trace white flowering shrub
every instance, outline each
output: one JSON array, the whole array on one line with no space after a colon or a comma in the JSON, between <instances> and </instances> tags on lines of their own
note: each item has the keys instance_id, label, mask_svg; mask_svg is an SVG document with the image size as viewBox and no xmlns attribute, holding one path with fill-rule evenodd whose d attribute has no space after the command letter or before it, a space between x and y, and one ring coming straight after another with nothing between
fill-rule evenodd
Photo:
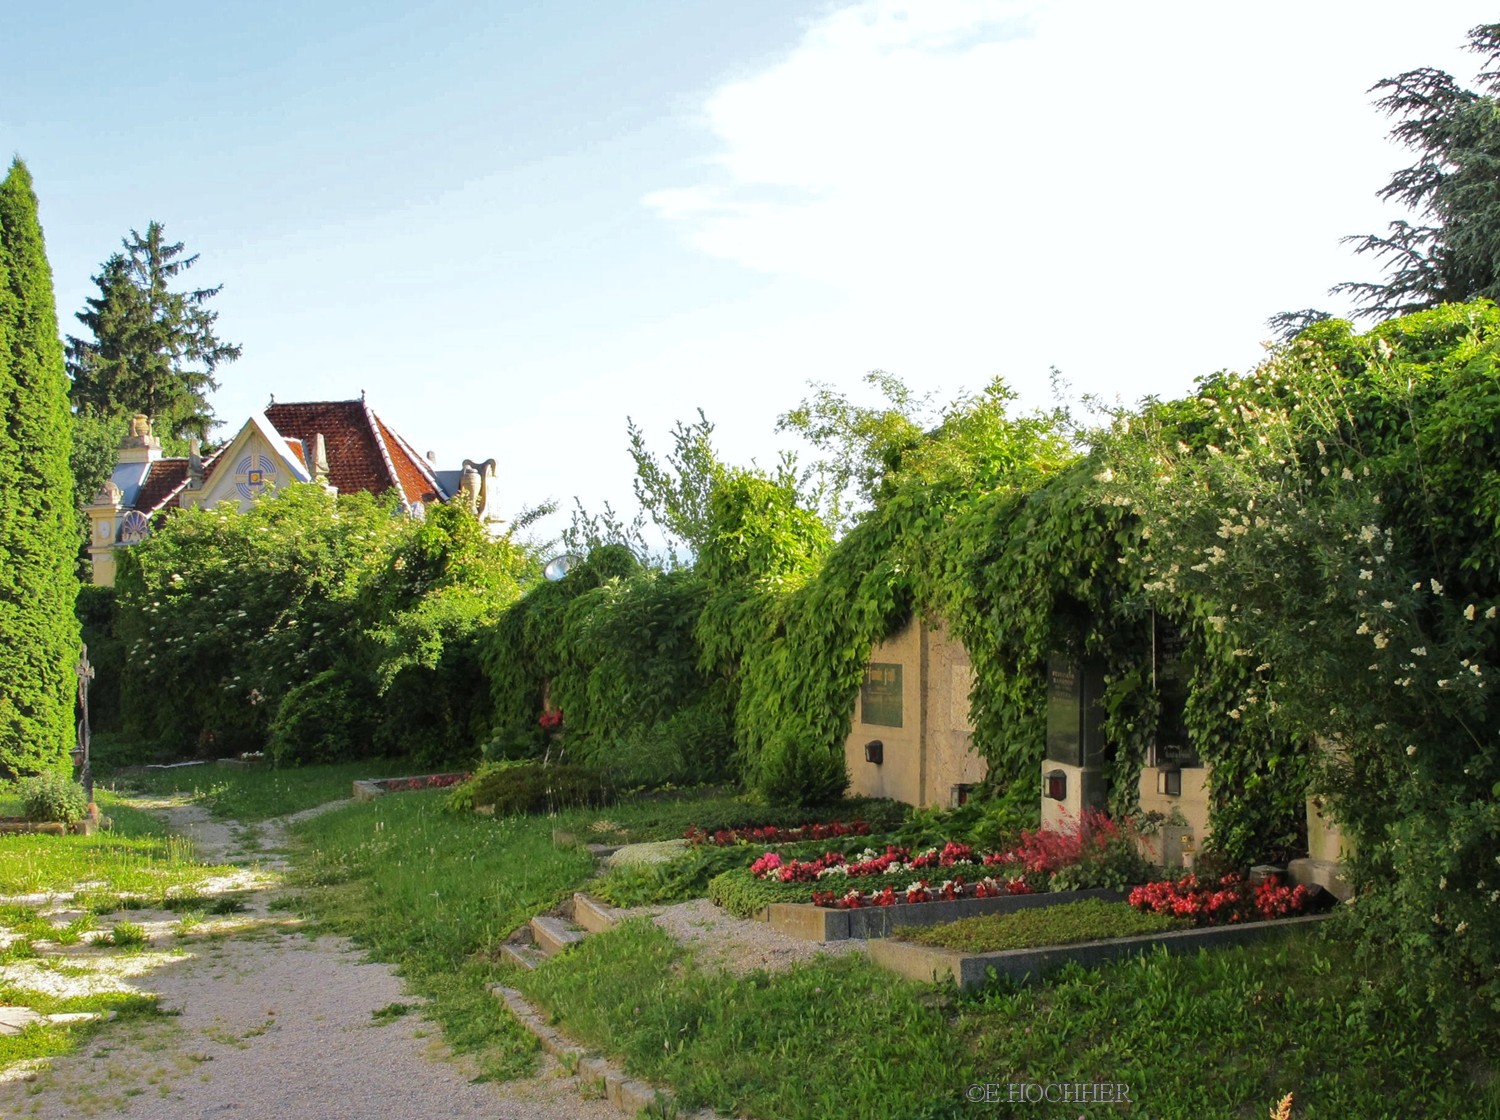
<instances>
[{"instance_id":1,"label":"white flowering shrub","mask_svg":"<svg viewBox=\"0 0 1500 1120\"><path fill-rule=\"evenodd\" d=\"M1344 322L1319 323L1247 376L1220 375L1203 383L1195 408L1196 438L1183 438L1183 406L1158 409L1135 419L1133 438L1106 439L1117 460L1113 485L1146 526L1140 553L1153 592L1191 605L1213 643L1244 661L1246 681L1229 714L1241 721L1262 721L1276 733L1321 742L1313 787L1356 841L1361 918L1371 947L1405 954L1437 1006L1500 1014L1500 717L1493 697L1500 656L1500 312L1484 303L1411 315L1357 337Z\"/></svg>"}]
</instances>

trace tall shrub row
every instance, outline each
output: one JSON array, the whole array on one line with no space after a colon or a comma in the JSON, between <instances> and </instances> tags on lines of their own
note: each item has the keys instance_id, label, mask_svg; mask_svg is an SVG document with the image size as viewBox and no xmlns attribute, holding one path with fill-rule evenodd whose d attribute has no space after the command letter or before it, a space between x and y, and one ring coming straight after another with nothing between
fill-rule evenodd
<instances>
[{"instance_id":1,"label":"tall shrub row","mask_svg":"<svg viewBox=\"0 0 1500 1120\"><path fill-rule=\"evenodd\" d=\"M67 392L52 286L30 174L18 158L0 184L0 777L65 768L72 737L79 627L73 612L78 585L73 562L76 551Z\"/></svg>"}]
</instances>

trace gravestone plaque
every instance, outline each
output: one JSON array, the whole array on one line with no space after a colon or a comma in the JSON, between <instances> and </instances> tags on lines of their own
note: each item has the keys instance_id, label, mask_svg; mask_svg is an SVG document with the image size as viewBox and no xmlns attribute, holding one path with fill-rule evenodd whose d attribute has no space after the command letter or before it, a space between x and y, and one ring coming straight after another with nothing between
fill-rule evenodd
<instances>
[{"instance_id":1,"label":"gravestone plaque","mask_svg":"<svg viewBox=\"0 0 1500 1120\"><path fill-rule=\"evenodd\" d=\"M1101 766L1105 760L1105 745L1102 729L1103 711L1100 702L1103 690L1103 669L1097 662L1080 663L1060 654L1049 658L1048 675L1046 760L1084 767Z\"/></svg>"},{"instance_id":2,"label":"gravestone plaque","mask_svg":"<svg viewBox=\"0 0 1500 1120\"><path fill-rule=\"evenodd\" d=\"M1190 667L1186 660L1187 638L1170 620L1157 616L1154 622L1155 678L1159 711L1155 742L1154 760L1157 766L1196 766L1201 763L1190 743L1184 717L1190 682Z\"/></svg>"},{"instance_id":3,"label":"gravestone plaque","mask_svg":"<svg viewBox=\"0 0 1500 1120\"><path fill-rule=\"evenodd\" d=\"M903 727L902 684L902 666L897 663L869 663L861 692L861 723L893 727Z\"/></svg>"}]
</instances>

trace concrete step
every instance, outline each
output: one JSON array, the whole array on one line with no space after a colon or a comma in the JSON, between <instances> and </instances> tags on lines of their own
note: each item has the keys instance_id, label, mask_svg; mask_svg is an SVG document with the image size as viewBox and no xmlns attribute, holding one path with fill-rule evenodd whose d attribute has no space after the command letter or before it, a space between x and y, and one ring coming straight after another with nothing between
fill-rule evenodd
<instances>
[{"instance_id":1,"label":"concrete step","mask_svg":"<svg viewBox=\"0 0 1500 1120\"><path fill-rule=\"evenodd\" d=\"M506 942L501 947L501 958L528 970L532 970L545 959L544 953L532 945L518 942Z\"/></svg>"},{"instance_id":2,"label":"concrete step","mask_svg":"<svg viewBox=\"0 0 1500 1120\"><path fill-rule=\"evenodd\" d=\"M583 940L586 934L562 919L545 915L532 918L530 923L533 940L537 948L546 956L552 956Z\"/></svg>"},{"instance_id":3,"label":"concrete step","mask_svg":"<svg viewBox=\"0 0 1500 1120\"><path fill-rule=\"evenodd\" d=\"M602 932L612 927L618 919L614 910L604 903L584 893L580 892L574 894L572 902L572 913L574 923L590 933Z\"/></svg>"}]
</instances>

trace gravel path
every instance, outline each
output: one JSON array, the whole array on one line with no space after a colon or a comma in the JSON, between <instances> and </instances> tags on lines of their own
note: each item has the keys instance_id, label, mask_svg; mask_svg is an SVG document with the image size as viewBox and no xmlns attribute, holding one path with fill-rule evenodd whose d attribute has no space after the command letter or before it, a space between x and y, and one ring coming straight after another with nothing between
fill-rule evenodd
<instances>
[{"instance_id":1,"label":"gravel path","mask_svg":"<svg viewBox=\"0 0 1500 1120\"><path fill-rule=\"evenodd\" d=\"M777 971L810 961L821 954L834 956L868 952L868 941L852 939L818 942L793 937L773 929L767 922L737 918L702 898L663 908L645 907L623 912L628 915L639 913L651 914L656 924L692 950L702 964L742 974L759 969Z\"/></svg>"},{"instance_id":2,"label":"gravel path","mask_svg":"<svg viewBox=\"0 0 1500 1120\"><path fill-rule=\"evenodd\" d=\"M163 955L152 970L127 980L140 990L155 992L172 1018L120 1022L104 1027L80 1052L0 1082L0 1116L63 1120L102 1113L142 1120L295 1120L426 1120L431 1117L482 1120L618 1120L619 1113L603 1101L580 1097L575 1081L548 1059L537 1078L496 1084L474 1084L473 1071L445 1051L438 1029L414 1011L377 1021L373 1013L399 1003L414 1004L389 966L364 962L345 940L329 937L310 939L267 908L285 860L283 821L248 827L211 820L201 809L176 802L156 802L174 828L193 839L203 860L242 865L234 883L249 905L236 931L189 941L184 956Z\"/></svg>"}]
</instances>

